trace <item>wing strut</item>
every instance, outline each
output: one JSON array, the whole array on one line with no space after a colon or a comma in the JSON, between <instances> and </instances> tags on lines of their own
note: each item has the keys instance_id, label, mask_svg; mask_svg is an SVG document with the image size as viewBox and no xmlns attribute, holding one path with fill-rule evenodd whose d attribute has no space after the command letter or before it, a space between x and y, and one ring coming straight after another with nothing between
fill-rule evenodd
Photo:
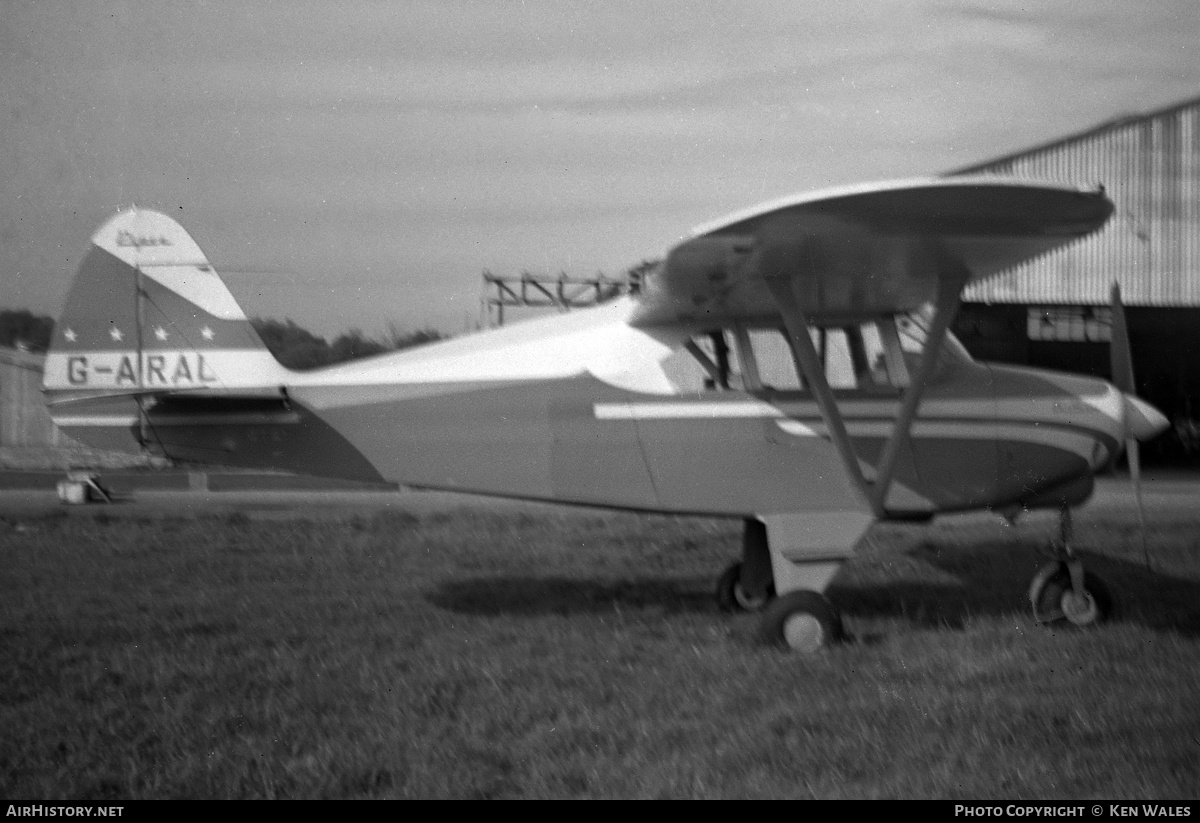
<instances>
[{"instance_id":1,"label":"wing strut","mask_svg":"<svg viewBox=\"0 0 1200 823\"><path fill-rule=\"evenodd\" d=\"M861 469L835 398L826 378L824 367L810 336L810 325L797 300L790 279L782 277L764 277L784 321L795 360L816 401L847 475L858 489L876 517L886 517L885 504L899 458L909 440L910 431L925 389L934 372L947 331L959 308L961 291L970 276L966 269L957 266L939 271L935 311L916 372L904 390L898 414L872 478L866 477Z\"/></svg>"},{"instance_id":2,"label":"wing strut","mask_svg":"<svg viewBox=\"0 0 1200 823\"><path fill-rule=\"evenodd\" d=\"M861 494L865 502L869 502L868 483L861 470L842 417L825 375L824 365L816 350L809 332L810 326L795 296L791 279L783 277L766 277L765 280L782 315L791 345L791 350L806 384L810 386L829 433L849 478Z\"/></svg>"},{"instance_id":3,"label":"wing strut","mask_svg":"<svg viewBox=\"0 0 1200 823\"><path fill-rule=\"evenodd\" d=\"M928 331L916 373L904 390L898 414L891 434L883 449L877 468L877 475L871 499L872 508L878 514L882 513L902 447L908 443L912 424L926 387L933 374L948 329L959 308L961 292L970 274L963 268L940 271L934 316Z\"/></svg>"}]
</instances>

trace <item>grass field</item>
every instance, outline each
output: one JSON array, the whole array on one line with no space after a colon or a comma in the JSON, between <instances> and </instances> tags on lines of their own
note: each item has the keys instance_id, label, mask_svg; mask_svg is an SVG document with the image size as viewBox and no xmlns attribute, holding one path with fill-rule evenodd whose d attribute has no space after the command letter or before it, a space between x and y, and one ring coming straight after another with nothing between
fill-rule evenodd
<instances>
[{"instance_id":1,"label":"grass field","mask_svg":"<svg viewBox=\"0 0 1200 823\"><path fill-rule=\"evenodd\" d=\"M880 527L836 581L830 597L843 610L852 641L809 659L754 644L756 617L719 615L709 594L715 576L738 553L739 523L516 507L286 521L241 514L181 519L82 514L0 521L0 795L6 798L353 797L622 797L1197 798L1200 784L1200 513L1154 513L1155 572L1141 567L1130 511L1084 512L1075 523L1091 569L1107 579L1120 598L1120 619L1095 631L1049 631L1033 623L1023 596L1054 521L1041 515L1013 528L983 517Z\"/></svg>"}]
</instances>

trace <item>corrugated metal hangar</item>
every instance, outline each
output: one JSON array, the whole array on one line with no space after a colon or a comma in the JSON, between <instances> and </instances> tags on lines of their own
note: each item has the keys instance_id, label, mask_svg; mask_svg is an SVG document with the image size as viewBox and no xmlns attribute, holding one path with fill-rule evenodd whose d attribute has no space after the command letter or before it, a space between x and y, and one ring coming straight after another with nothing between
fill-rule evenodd
<instances>
[{"instance_id":1,"label":"corrugated metal hangar","mask_svg":"<svg viewBox=\"0 0 1200 823\"><path fill-rule=\"evenodd\" d=\"M1150 450L1161 461L1200 462L1200 97L1156 111L1113 121L1079 134L951 173L1011 175L1080 185L1101 184L1117 208L1111 221L1098 235L968 289L954 331L978 358L1109 376L1110 286L1119 282L1128 320L1139 394L1159 407L1175 424Z\"/></svg>"}]
</instances>

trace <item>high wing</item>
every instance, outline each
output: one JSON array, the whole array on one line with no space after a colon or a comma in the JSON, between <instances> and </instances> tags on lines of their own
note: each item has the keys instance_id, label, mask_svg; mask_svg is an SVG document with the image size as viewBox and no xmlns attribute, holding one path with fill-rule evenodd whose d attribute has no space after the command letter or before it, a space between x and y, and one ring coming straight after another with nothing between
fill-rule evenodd
<instances>
[{"instance_id":1,"label":"high wing","mask_svg":"<svg viewBox=\"0 0 1200 823\"><path fill-rule=\"evenodd\" d=\"M1115 208L1102 189L1091 191L1054 184L995 178L955 178L886 183L809 194L774 202L699 228L669 252L661 268L646 278L634 324L648 326L676 323L712 325L766 323L785 326L795 364L811 390L846 473L875 517L885 517L885 501L920 403L965 286L1090 234L1105 224ZM851 324L917 309L926 304L934 305L924 351L910 383L904 390L890 434L871 474L864 474L810 334L815 327ZM813 549L798 528L792 538L803 553ZM847 530L843 550L850 550L852 530Z\"/></svg>"},{"instance_id":2,"label":"high wing","mask_svg":"<svg viewBox=\"0 0 1200 823\"><path fill-rule=\"evenodd\" d=\"M660 269L646 279L634 323L647 326L676 322L777 321L781 311L767 281L790 281L790 288L812 326L829 325L915 309L937 298L939 280L948 275L961 287L1072 242L1102 227L1114 209L1102 189L1088 190L1046 183L978 177L894 182L819 192L775 201L695 229L690 237L671 249Z\"/></svg>"}]
</instances>

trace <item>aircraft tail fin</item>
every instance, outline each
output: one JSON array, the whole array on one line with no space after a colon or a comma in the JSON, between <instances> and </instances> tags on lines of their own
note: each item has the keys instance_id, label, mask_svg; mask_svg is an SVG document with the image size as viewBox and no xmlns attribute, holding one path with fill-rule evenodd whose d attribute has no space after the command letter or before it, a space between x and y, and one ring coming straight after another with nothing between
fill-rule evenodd
<instances>
[{"instance_id":1,"label":"aircraft tail fin","mask_svg":"<svg viewBox=\"0 0 1200 823\"><path fill-rule=\"evenodd\" d=\"M97 230L70 289L46 360L43 386L50 398L63 397L163 394L177 391L259 389L280 384L287 371L272 357L248 319L194 240L175 220L160 212L143 209L119 211Z\"/></svg>"}]
</instances>

